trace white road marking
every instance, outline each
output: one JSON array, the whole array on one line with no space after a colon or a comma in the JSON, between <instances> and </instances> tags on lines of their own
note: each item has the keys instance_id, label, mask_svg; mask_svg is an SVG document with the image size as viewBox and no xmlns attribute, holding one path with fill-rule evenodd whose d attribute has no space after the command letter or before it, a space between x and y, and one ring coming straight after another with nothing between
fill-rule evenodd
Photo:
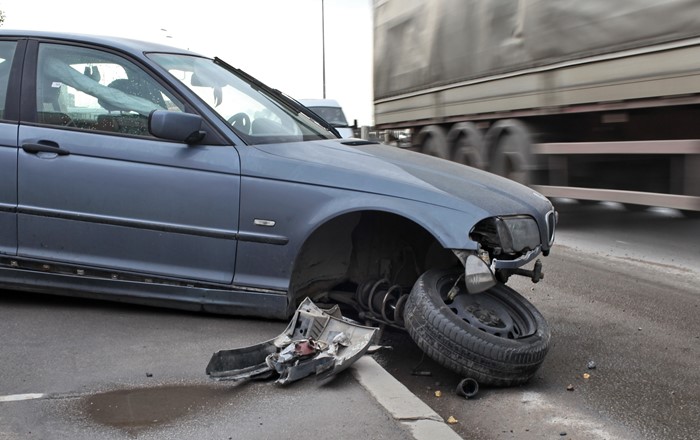
<instances>
[{"instance_id":1,"label":"white road marking","mask_svg":"<svg viewBox=\"0 0 700 440\"><path fill-rule=\"evenodd\" d=\"M38 393L30 393L26 394L18 394L12 395L0 396L0 402L4 402L19 401L27 400L40 399L46 396L46 394Z\"/></svg>"}]
</instances>

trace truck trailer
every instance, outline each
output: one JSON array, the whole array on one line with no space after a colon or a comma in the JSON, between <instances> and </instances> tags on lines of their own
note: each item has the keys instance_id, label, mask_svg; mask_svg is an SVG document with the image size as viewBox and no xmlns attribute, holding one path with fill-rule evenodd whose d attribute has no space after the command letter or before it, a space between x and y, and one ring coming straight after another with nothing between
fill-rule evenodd
<instances>
[{"instance_id":1,"label":"truck trailer","mask_svg":"<svg viewBox=\"0 0 700 440\"><path fill-rule=\"evenodd\" d=\"M678 209L691 215L700 213L700 0L490 0L374 0L374 105L376 129L386 132L409 131L411 149L486 170L526 184L549 197L618 202L630 208L656 206Z\"/></svg>"}]
</instances>

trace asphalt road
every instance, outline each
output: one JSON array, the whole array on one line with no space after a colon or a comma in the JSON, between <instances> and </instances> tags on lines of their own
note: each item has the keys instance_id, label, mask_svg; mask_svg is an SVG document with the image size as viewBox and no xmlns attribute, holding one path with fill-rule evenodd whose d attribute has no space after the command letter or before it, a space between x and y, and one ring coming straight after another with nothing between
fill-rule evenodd
<instances>
[{"instance_id":1,"label":"asphalt road","mask_svg":"<svg viewBox=\"0 0 700 440\"><path fill-rule=\"evenodd\" d=\"M552 329L552 344L547 358L535 378L525 386L505 389L481 388L475 399L464 400L453 393L460 378L425 358L404 333L385 331L384 343L395 347L373 355L383 366L444 418L458 420L451 427L465 439L700 439L700 222L666 211L629 212L617 206L560 204L561 220L556 249L544 260L546 278L538 284L515 278L510 282L543 312ZM269 382L213 383L204 374L204 368L213 351L249 345L277 335L285 328L286 322L231 318L111 303L3 291L0 297L0 396L35 394L30 400L0 402L0 439L242 438L251 439L288 438L291 433L303 433L305 438L408 438L408 433L345 373L326 385L305 381L280 390ZM413 376L416 369L431 376Z\"/></svg>"},{"instance_id":2,"label":"asphalt road","mask_svg":"<svg viewBox=\"0 0 700 440\"><path fill-rule=\"evenodd\" d=\"M397 440L408 439L409 433L395 420L345 371L326 383L308 379L281 388L271 382L214 382L205 375L205 367L214 351L252 345L277 336L285 329L287 322L244 319L174 311L113 303L3 291L0 298L0 440L189 439L243 439L328 438L330 432L334 438L345 439L358 437Z\"/></svg>"},{"instance_id":3,"label":"asphalt road","mask_svg":"<svg viewBox=\"0 0 700 440\"><path fill-rule=\"evenodd\" d=\"M571 203L560 203L561 218L557 245L549 257L543 259L546 276L538 285L523 279L512 279L510 285L521 292L542 311L552 328L552 342L547 358L535 378L524 386L510 389L482 388L474 399L466 400L453 392L461 377L422 357L420 352L404 333L386 332L384 342L395 347L375 356L383 366L444 418L453 417L459 422L451 426L465 439L521 439L566 438L599 440L604 439L700 439L700 256L700 220L684 218L677 213L660 210L630 212L616 205L581 206ZM428 376L413 376L414 370L432 374ZM587 368L590 361L595 363L596 369Z\"/></svg>"}]
</instances>

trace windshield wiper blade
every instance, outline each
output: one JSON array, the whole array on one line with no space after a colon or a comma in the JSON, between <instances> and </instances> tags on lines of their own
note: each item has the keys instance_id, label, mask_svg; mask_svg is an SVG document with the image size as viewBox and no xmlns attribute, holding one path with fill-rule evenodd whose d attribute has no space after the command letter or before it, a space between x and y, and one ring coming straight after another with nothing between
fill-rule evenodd
<instances>
[{"instance_id":1,"label":"windshield wiper blade","mask_svg":"<svg viewBox=\"0 0 700 440\"><path fill-rule=\"evenodd\" d=\"M271 88L239 68L235 68L220 58L216 57L214 59L215 64L219 65L230 71L245 80L258 90L265 92L276 97L289 107L300 113L304 114L339 138L342 137L335 127L291 97L276 89Z\"/></svg>"},{"instance_id":2,"label":"windshield wiper blade","mask_svg":"<svg viewBox=\"0 0 700 440\"><path fill-rule=\"evenodd\" d=\"M343 141L340 143L344 145L355 146L372 145L376 144L380 144L380 142L367 140L357 139L353 139L351 140Z\"/></svg>"}]
</instances>

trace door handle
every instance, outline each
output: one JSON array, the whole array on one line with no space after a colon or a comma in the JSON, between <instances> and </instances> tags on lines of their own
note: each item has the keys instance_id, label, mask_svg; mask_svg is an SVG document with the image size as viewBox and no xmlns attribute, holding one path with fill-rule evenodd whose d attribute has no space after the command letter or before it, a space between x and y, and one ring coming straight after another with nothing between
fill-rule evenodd
<instances>
[{"instance_id":1,"label":"door handle","mask_svg":"<svg viewBox=\"0 0 700 440\"><path fill-rule=\"evenodd\" d=\"M31 154L36 154L42 152L52 153L56 154L60 156L69 155L70 153L68 150L62 149L57 145L49 145L38 143L26 143L22 145L22 149L27 152Z\"/></svg>"}]
</instances>

